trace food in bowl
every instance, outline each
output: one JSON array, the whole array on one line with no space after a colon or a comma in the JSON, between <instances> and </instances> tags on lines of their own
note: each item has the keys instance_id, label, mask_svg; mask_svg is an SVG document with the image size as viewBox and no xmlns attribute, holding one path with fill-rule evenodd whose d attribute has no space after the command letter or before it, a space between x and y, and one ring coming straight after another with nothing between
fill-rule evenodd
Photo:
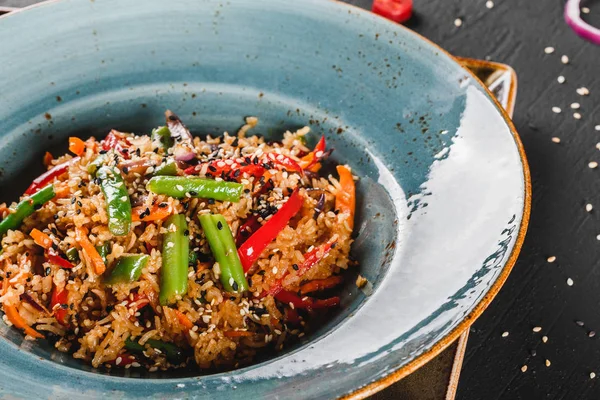
<instances>
[{"instance_id":1,"label":"food in bowl","mask_svg":"<svg viewBox=\"0 0 600 400\"><path fill-rule=\"evenodd\" d=\"M33 181L18 203L0 204L0 234L2 250L0 256L1 302L5 322L22 330L28 339L50 339L57 349L98 367L143 367L152 371L197 365L198 369L233 368L250 363L265 352L280 349L305 335L327 310L340 304L336 293L349 266L355 203L355 182L349 166L337 165L338 178L321 176L321 169L328 156L324 136L312 150L305 145L306 127L295 132L285 132L281 141L268 142L261 136L248 134L258 121L250 117L235 136L195 138L176 115L167 110L165 126L154 129L150 135L137 135L112 130L104 140L69 138L69 149L73 154L53 159L49 152L43 158L48 170Z\"/></svg>"}]
</instances>

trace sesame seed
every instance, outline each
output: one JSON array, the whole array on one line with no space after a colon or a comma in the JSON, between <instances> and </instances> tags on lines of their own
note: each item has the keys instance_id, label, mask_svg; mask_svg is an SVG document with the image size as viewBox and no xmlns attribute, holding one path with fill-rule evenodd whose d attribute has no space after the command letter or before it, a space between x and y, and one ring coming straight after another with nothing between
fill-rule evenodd
<instances>
[{"instance_id":1,"label":"sesame seed","mask_svg":"<svg viewBox=\"0 0 600 400\"><path fill-rule=\"evenodd\" d=\"M118 365L122 362L122 357L117 357L116 361L115 359L115 364Z\"/></svg>"},{"instance_id":2,"label":"sesame seed","mask_svg":"<svg viewBox=\"0 0 600 400\"><path fill-rule=\"evenodd\" d=\"M443 130L439 133L443 135L444 135L448 133L450 131L446 130ZM597 130L600 130L600 125L598 125L597 128Z\"/></svg>"},{"instance_id":3,"label":"sesame seed","mask_svg":"<svg viewBox=\"0 0 600 400\"><path fill-rule=\"evenodd\" d=\"M561 111L561 108L554 106L556 107L552 107L552 110L553 112L559 114L557 113L561 113L562 109Z\"/></svg>"},{"instance_id":4,"label":"sesame seed","mask_svg":"<svg viewBox=\"0 0 600 400\"><path fill-rule=\"evenodd\" d=\"M589 331L588 333L588 337L591 338L595 337L596 333L596 332L592 330L593 331Z\"/></svg>"},{"instance_id":5,"label":"sesame seed","mask_svg":"<svg viewBox=\"0 0 600 400\"><path fill-rule=\"evenodd\" d=\"M543 343L547 343L548 339L548 338L547 336L543 336L541 339Z\"/></svg>"},{"instance_id":6,"label":"sesame seed","mask_svg":"<svg viewBox=\"0 0 600 400\"><path fill-rule=\"evenodd\" d=\"M564 55L562 56L561 57L561 61L563 64L567 64L569 63L569 59L568 56Z\"/></svg>"},{"instance_id":7,"label":"sesame seed","mask_svg":"<svg viewBox=\"0 0 600 400\"><path fill-rule=\"evenodd\" d=\"M521 368L521 370L523 373L526 372L528 367L526 366L528 365L523 365Z\"/></svg>"},{"instance_id":8,"label":"sesame seed","mask_svg":"<svg viewBox=\"0 0 600 400\"><path fill-rule=\"evenodd\" d=\"M580 108L580 104L576 102L574 103L573 103L569 106L573 109L578 109Z\"/></svg>"},{"instance_id":9,"label":"sesame seed","mask_svg":"<svg viewBox=\"0 0 600 400\"><path fill-rule=\"evenodd\" d=\"M550 263L552 263L556 261L556 256L551 256L547 258L547 262Z\"/></svg>"},{"instance_id":10,"label":"sesame seed","mask_svg":"<svg viewBox=\"0 0 600 400\"><path fill-rule=\"evenodd\" d=\"M596 239L600 241L600 234L596 236Z\"/></svg>"},{"instance_id":11,"label":"sesame seed","mask_svg":"<svg viewBox=\"0 0 600 400\"><path fill-rule=\"evenodd\" d=\"M563 84L566 80L564 76L560 75L562 76L558 76L557 80L559 84Z\"/></svg>"},{"instance_id":12,"label":"sesame seed","mask_svg":"<svg viewBox=\"0 0 600 400\"><path fill-rule=\"evenodd\" d=\"M590 8L586 7L582 7L581 9L582 13L587 14L591 13L590 12Z\"/></svg>"},{"instance_id":13,"label":"sesame seed","mask_svg":"<svg viewBox=\"0 0 600 400\"><path fill-rule=\"evenodd\" d=\"M581 88L576 89L577 94L582 95L580 96L585 96L589 95L590 92L588 91L590 90L585 87L581 87Z\"/></svg>"},{"instance_id":14,"label":"sesame seed","mask_svg":"<svg viewBox=\"0 0 600 400\"><path fill-rule=\"evenodd\" d=\"M461 27L463 22L460 18L456 18L454 21L454 25L457 27Z\"/></svg>"},{"instance_id":15,"label":"sesame seed","mask_svg":"<svg viewBox=\"0 0 600 400\"><path fill-rule=\"evenodd\" d=\"M485 4L488 9L492 9L494 6L494 5L493 1L489 0L485 3L487 4Z\"/></svg>"},{"instance_id":16,"label":"sesame seed","mask_svg":"<svg viewBox=\"0 0 600 400\"><path fill-rule=\"evenodd\" d=\"M278 270L277 267L273 267L272 269L272 273L275 274L277 274Z\"/></svg>"},{"instance_id":17,"label":"sesame seed","mask_svg":"<svg viewBox=\"0 0 600 400\"><path fill-rule=\"evenodd\" d=\"M551 139L553 143L560 143L561 141L562 140L558 137L552 137L552 139Z\"/></svg>"},{"instance_id":18,"label":"sesame seed","mask_svg":"<svg viewBox=\"0 0 600 400\"><path fill-rule=\"evenodd\" d=\"M590 162L589 161L588 167L592 169L594 169L598 167L598 163L594 161Z\"/></svg>"},{"instance_id":19,"label":"sesame seed","mask_svg":"<svg viewBox=\"0 0 600 400\"><path fill-rule=\"evenodd\" d=\"M176 185L176 189L179 191L183 191L184 189L182 185Z\"/></svg>"},{"instance_id":20,"label":"sesame seed","mask_svg":"<svg viewBox=\"0 0 600 400\"><path fill-rule=\"evenodd\" d=\"M594 129L597 131L600 131L600 125L596 125Z\"/></svg>"},{"instance_id":21,"label":"sesame seed","mask_svg":"<svg viewBox=\"0 0 600 400\"><path fill-rule=\"evenodd\" d=\"M547 54L551 54L554 53L555 50L554 47L549 47L551 46L544 48L544 52Z\"/></svg>"},{"instance_id":22,"label":"sesame seed","mask_svg":"<svg viewBox=\"0 0 600 400\"><path fill-rule=\"evenodd\" d=\"M174 243L172 242L168 242L167 245L168 248L172 248L174 247Z\"/></svg>"},{"instance_id":23,"label":"sesame seed","mask_svg":"<svg viewBox=\"0 0 600 400\"><path fill-rule=\"evenodd\" d=\"M506 331L502 333L502 337L504 338L509 336L509 332L507 331Z\"/></svg>"},{"instance_id":24,"label":"sesame seed","mask_svg":"<svg viewBox=\"0 0 600 400\"><path fill-rule=\"evenodd\" d=\"M550 367L551 365L551 364L550 360L546 359L545 362L546 367Z\"/></svg>"},{"instance_id":25,"label":"sesame seed","mask_svg":"<svg viewBox=\"0 0 600 400\"><path fill-rule=\"evenodd\" d=\"M541 331L542 329L541 327L537 326L533 328L533 332L536 332L537 333Z\"/></svg>"},{"instance_id":26,"label":"sesame seed","mask_svg":"<svg viewBox=\"0 0 600 400\"><path fill-rule=\"evenodd\" d=\"M587 212L591 212L593 208L593 205L588 203L589 204L586 204L585 208Z\"/></svg>"},{"instance_id":27,"label":"sesame seed","mask_svg":"<svg viewBox=\"0 0 600 400\"><path fill-rule=\"evenodd\" d=\"M573 117L578 120L580 120L582 117L583 116L579 113L577 112L573 114Z\"/></svg>"},{"instance_id":28,"label":"sesame seed","mask_svg":"<svg viewBox=\"0 0 600 400\"><path fill-rule=\"evenodd\" d=\"M574 282L571 278L568 278L566 282L568 286L573 286Z\"/></svg>"},{"instance_id":29,"label":"sesame seed","mask_svg":"<svg viewBox=\"0 0 600 400\"><path fill-rule=\"evenodd\" d=\"M584 322L579 320L576 320L575 322L578 326L582 327L584 326Z\"/></svg>"}]
</instances>

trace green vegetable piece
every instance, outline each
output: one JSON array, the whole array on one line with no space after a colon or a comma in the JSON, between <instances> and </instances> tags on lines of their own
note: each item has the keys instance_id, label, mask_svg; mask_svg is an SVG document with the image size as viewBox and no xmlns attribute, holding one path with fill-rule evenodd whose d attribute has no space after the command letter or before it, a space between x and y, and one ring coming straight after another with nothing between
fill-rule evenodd
<instances>
[{"instance_id":1,"label":"green vegetable piece","mask_svg":"<svg viewBox=\"0 0 600 400\"><path fill-rule=\"evenodd\" d=\"M163 240L162 259L159 300L161 305L168 305L175 302L177 296L182 296L187 292L188 286L188 276L189 240L185 215L179 214L171 215L165 222L163 226L168 232L164 234Z\"/></svg>"},{"instance_id":2,"label":"green vegetable piece","mask_svg":"<svg viewBox=\"0 0 600 400\"><path fill-rule=\"evenodd\" d=\"M188 265L191 266L196 266L198 260L198 256L196 252L192 251L189 252L188 261Z\"/></svg>"},{"instance_id":3,"label":"green vegetable piece","mask_svg":"<svg viewBox=\"0 0 600 400\"><path fill-rule=\"evenodd\" d=\"M116 283L129 283L137 281L141 276L143 268L146 266L149 258L148 255L128 255L120 258L111 272L110 275L105 282L108 285L112 285Z\"/></svg>"},{"instance_id":4,"label":"green vegetable piece","mask_svg":"<svg viewBox=\"0 0 600 400\"><path fill-rule=\"evenodd\" d=\"M221 273L220 280L227 291L232 292L243 292L248 289L248 285L238 253L232 233L224 217L219 214L214 215L208 214L199 215L199 220L214 256L219 265Z\"/></svg>"},{"instance_id":5,"label":"green vegetable piece","mask_svg":"<svg viewBox=\"0 0 600 400\"><path fill-rule=\"evenodd\" d=\"M17 229L22 223L24 219L33 214L36 210L55 197L54 186L50 184L32 195L26 197L15 207L14 212L12 212L0 222L0 237L7 233L7 231Z\"/></svg>"},{"instance_id":6,"label":"green vegetable piece","mask_svg":"<svg viewBox=\"0 0 600 400\"><path fill-rule=\"evenodd\" d=\"M153 130L151 135L152 141L158 143L163 149L167 149L173 146L173 140L171 137L171 133L168 127L163 126L157 128Z\"/></svg>"},{"instance_id":7,"label":"green vegetable piece","mask_svg":"<svg viewBox=\"0 0 600 400\"><path fill-rule=\"evenodd\" d=\"M169 160L165 163L163 163L155 167L153 174L155 176L176 176L178 172L177 163L173 160Z\"/></svg>"},{"instance_id":8,"label":"green vegetable piece","mask_svg":"<svg viewBox=\"0 0 600 400\"><path fill-rule=\"evenodd\" d=\"M176 198L185 198L188 193L191 197L206 198L210 198L221 201L225 201L238 202L243 190L243 185L238 183L232 182L219 181L208 179L179 176L158 176L152 178L148 184L148 189L154 193L167 195Z\"/></svg>"},{"instance_id":9,"label":"green vegetable piece","mask_svg":"<svg viewBox=\"0 0 600 400\"><path fill-rule=\"evenodd\" d=\"M158 340L152 339L147 340L143 346L129 337L125 342L125 348L132 352L140 355L144 355L143 352L149 347L160 350L166 357L168 362L174 365L178 365L184 362L187 358L183 351L176 345Z\"/></svg>"},{"instance_id":10,"label":"green vegetable piece","mask_svg":"<svg viewBox=\"0 0 600 400\"><path fill-rule=\"evenodd\" d=\"M99 155L99 156L87 165L87 171L92 177L96 177L97 171L105 164L106 160L106 156L104 155Z\"/></svg>"},{"instance_id":11,"label":"green vegetable piece","mask_svg":"<svg viewBox=\"0 0 600 400\"><path fill-rule=\"evenodd\" d=\"M118 168L114 167L110 168L105 166L100 168L97 172L97 176L101 181L100 185L106 201L109 220L108 226L111 233L116 236L124 236L128 234L130 230L132 217L131 218L132 211L129 197L125 183Z\"/></svg>"},{"instance_id":12,"label":"green vegetable piece","mask_svg":"<svg viewBox=\"0 0 600 400\"><path fill-rule=\"evenodd\" d=\"M68 260L74 263L78 263L80 260L78 252L79 251L75 248L70 248L66 251L65 255L66 254Z\"/></svg>"},{"instance_id":13,"label":"green vegetable piece","mask_svg":"<svg viewBox=\"0 0 600 400\"><path fill-rule=\"evenodd\" d=\"M111 247L110 243L107 242L95 247L102 259L106 266L107 262L107 256L111 251Z\"/></svg>"}]
</instances>

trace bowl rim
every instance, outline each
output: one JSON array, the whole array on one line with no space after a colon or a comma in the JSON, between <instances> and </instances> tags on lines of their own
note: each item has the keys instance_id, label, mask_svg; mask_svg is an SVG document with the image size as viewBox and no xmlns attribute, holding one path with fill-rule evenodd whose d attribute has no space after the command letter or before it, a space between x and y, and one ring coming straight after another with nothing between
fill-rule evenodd
<instances>
[{"instance_id":1,"label":"bowl rim","mask_svg":"<svg viewBox=\"0 0 600 400\"><path fill-rule=\"evenodd\" d=\"M530 218L532 193L530 169L521 139L507 111L499 102L484 83L477 77L475 73L459 62L459 57L455 57L439 45L415 31L401 24L394 23L386 18L361 7L338 0L327 0L333 3L346 7L358 13L367 13L375 16L384 24L391 24L406 31L437 49L441 53L447 56L465 72L468 76L479 84L500 114L510 131L518 151L523 173L524 183L523 211L517 236L509 257L498 276L485 295L475 306L469 314L452 330L427 350L406 364L396 369L391 373L339 397L340 400L357 400L364 399L386 388L412 373L430 361L457 340L464 331L468 330L473 323L477 320L496 296L506 281L516 262L522 248L525 238ZM64 0L46 0L0 15L0 20L31 9L63 1ZM516 75L512 68L508 68L511 74L516 82ZM508 108L513 108L513 104Z\"/></svg>"}]
</instances>

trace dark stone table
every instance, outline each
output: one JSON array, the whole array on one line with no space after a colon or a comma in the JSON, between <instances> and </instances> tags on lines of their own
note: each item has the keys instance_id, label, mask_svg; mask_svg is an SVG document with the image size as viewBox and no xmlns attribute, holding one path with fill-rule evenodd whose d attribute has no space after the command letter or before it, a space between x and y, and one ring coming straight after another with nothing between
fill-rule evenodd
<instances>
[{"instance_id":1,"label":"dark stone table","mask_svg":"<svg viewBox=\"0 0 600 400\"><path fill-rule=\"evenodd\" d=\"M600 201L600 168L588 168L589 161L600 161L600 152L596 146L600 139L600 131L593 128L600 123L600 48L585 42L573 34L564 23L562 15L563 0L494 0L494 8L486 8L486 0L414 0L416 15L407 25L456 55L504 62L516 69L519 85L514 121L523 141L531 169L533 184L532 216L527 237L520 257L504 287L488 309L472 327L457 396L458 400L541 399L600 399L600 286ZM592 11L585 17L600 27L600 0L583 1ZM408 397L399 392L400 383L375 396L379 399L395 399ZM33 0L0 0L0 6L23 6L37 1ZM353 4L370 9L371 0L347 0ZM580 121L573 117L572 103L580 103ZM582 97L575 90L585 86L591 93ZM423 381L423 398L427 398L429 382ZM549 55L543 51L549 45L556 51ZM561 63L561 55L569 56L569 64ZM457 28L453 22L459 17L463 25ZM567 81L559 85L557 77L563 75ZM551 107L561 107L561 114L554 113ZM586 203L593 206L591 212L586 211ZM597 331L598 335L590 338L590 331ZM592 371L599 375L593 379L589 376ZM551 263L547 261L552 255L557 259ZM542 327L540 332L534 332L533 327ZM572 287L567 284L569 277L573 282ZM560 143L552 142L555 137L560 139ZM520 370L527 364L526 373Z\"/></svg>"}]
</instances>

